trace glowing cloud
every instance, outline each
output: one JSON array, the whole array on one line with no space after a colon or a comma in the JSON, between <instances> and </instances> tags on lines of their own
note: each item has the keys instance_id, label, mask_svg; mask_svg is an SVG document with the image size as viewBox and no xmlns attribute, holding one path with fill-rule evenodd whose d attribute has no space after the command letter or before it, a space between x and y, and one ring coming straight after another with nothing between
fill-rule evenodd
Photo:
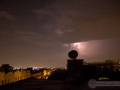
<instances>
[{"instance_id":1,"label":"glowing cloud","mask_svg":"<svg viewBox=\"0 0 120 90\"><path fill-rule=\"evenodd\" d=\"M76 43L71 43L70 46L71 49L77 50L79 54L84 55L85 55L86 44L88 43L84 42L74 42Z\"/></svg>"},{"instance_id":2,"label":"glowing cloud","mask_svg":"<svg viewBox=\"0 0 120 90\"><path fill-rule=\"evenodd\" d=\"M72 46L78 48L76 49L80 49L81 44L79 43L81 42L76 42L78 43L73 43Z\"/></svg>"}]
</instances>

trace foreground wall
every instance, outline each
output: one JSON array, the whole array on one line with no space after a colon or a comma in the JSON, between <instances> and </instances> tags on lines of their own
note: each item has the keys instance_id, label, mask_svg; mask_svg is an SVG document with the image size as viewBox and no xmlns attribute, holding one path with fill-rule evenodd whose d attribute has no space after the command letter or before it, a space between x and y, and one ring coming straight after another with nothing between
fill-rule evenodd
<instances>
[{"instance_id":1,"label":"foreground wall","mask_svg":"<svg viewBox=\"0 0 120 90\"><path fill-rule=\"evenodd\" d=\"M4 73L2 72L0 72L0 85L2 85L2 81L4 80Z\"/></svg>"},{"instance_id":2,"label":"foreground wall","mask_svg":"<svg viewBox=\"0 0 120 90\"><path fill-rule=\"evenodd\" d=\"M44 70L41 72L33 74L31 74L29 70L25 71L20 71L10 72L6 74L7 73L1 72L0 73L0 85L4 85L15 82L26 79L32 77L42 79L46 79L46 77L48 77L51 73L53 71L49 70L45 69L47 70Z\"/></svg>"},{"instance_id":3,"label":"foreground wall","mask_svg":"<svg viewBox=\"0 0 120 90\"><path fill-rule=\"evenodd\" d=\"M25 79L32 77L31 76L30 71L16 71L14 72L10 72L6 74L7 73L1 72L0 73L0 85L3 85L15 82Z\"/></svg>"},{"instance_id":4,"label":"foreground wall","mask_svg":"<svg viewBox=\"0 0 120 90\"><path fill-rule=\"evenodd\" d=\"M42 79L46 79L46 77L51 76L49 75L53 72L51 71L53 70L45 69L43 71L38 73L32 74L32 77Z\"/></svg>"}]
</instances>

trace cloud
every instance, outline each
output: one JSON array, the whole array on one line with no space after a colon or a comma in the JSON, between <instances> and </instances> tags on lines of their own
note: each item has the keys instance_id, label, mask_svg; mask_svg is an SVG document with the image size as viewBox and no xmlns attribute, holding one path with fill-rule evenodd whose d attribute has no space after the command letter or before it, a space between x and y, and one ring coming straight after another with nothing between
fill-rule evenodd
<instances>
[{"instance_id":1,"label":"cloud","mask_svg":"<svg viewBox=\"0 0 120 90\"><path fill-rule=\"evenodd\" d=\"M65 28L65 30L72 30L70 29L74 30L72 32L68 32L64 34L63 35L61 39L62 42L77 42L82 41L97 40L102 40L112 38L118 38L120 37L119 32L120 34L120 15L103 15L105 16L98 18L100 19L93 19L80 16L78 17L74 17L70 18L72 22L73 23L68 24Z\"/></svg>"},{"instance_id":2,"label":"cloud","mask_svg":"<svg viewBox=\"0 0 120 90\"><path fill-rule=\"evenodd\" d=\"M31 11L36 14L36 18L39 22L39 26L40 30L45 31L43 32L47 32L47 35L50 35L54 37L60 36L66 32L70 32L70 30L68 31L69 30L64 30L64 32L62 28L65 27L66 24L68 24L68 20L67 17L62 15L61 12L54 10L55 9L49 10L49 8L43 8L41 9L35 9Z\"/></svg>"},{"instance_id":3,"label":"cloud","mask_svg":"<svg viewBox=\"0 0 120 90\"><path fill-rule=\"evenodd\" d=\"M44 9L35 9L30 12L32 12L38 14L51 14L53 12L49 11L48 11Z\"/></svg>"},{"instance_id":4,"label":"cloud","mask_svg":"<svg viewBox=\"0 0 120 90\"><path fill-rule=\"evenodd\" d=\"M85 41L94 40L101 40L106 39L119 37L120 29L120 24L119 26L120 20L120 15L119 10L120 8L119 3L120 3L119 1L117 2L110 0L108 3L108 1L94 0L88 1L90 0L74 0L76 1L69 0L63 1L59 0L61 1L57 1L51 4L46 4L42 9L38 9L32 10L34 14L35 13L36 13L37 19L41 22L40 24L42 29L47 32L54 37L56 37L52 40L57 40L62 43L69 43Z\"/></svg>"},{"instance_id":5,"label":"cloud","mask_svg":"<svg viewBox=\"0 0 120 90\"><path fill-rule=\"evenodd\" d=\"M41 34L38 33L33 31L29 31L17 30L18 31L14 31L14 35L17 37L15 38L18 42L19 40L25 42L26 42L30 44L34 44L40 46L47 46L51 45L55 43L55 41L53 41L53 38L55 37L50 36L46 37L45 35Z\"/></svg>"},{"instance_id":6,"label":"cloud","mask_svg":"<svg viewBox=\"0 0 120 90\"><path fill-rule=\"evenodd\" d=\"M63 33L64 32L59 29L58 29L54 32L57 32L55 33L61 36Z\"/></svg>"},{"instance_id":7,"label":"cloud","mask_svg":"<svg viewBox=\"0 0 120 90\"><path fill-rule=\"evenodd\" d=\"M8 33L4 31L1 31L0 34L1 36L5 36L9 34Z\"/></svg>"},{"instance_id":8,"label":"cloud","mask_svg":"<svg viewBox=\"0 0 120 90\"><path fill-rule=\"evenodd\" d=\"M68 48L69 51L68 52L71 50L77 50L79 54L78 57L79 58L84 58L86 62L87 61L99 61L108 59L112 59L114 60L119 58L119 54L120 52L119 48L120 42L119 44L120 40L120 39L115 39L117 40L111 39L108 39L104 40L94 40L82 42L72 43L64 44L63 47Z\"/></svg>"},{"instance_id":9,"label":"cloud","mask_svg":"<svg viewBox=\"0 0 120 90\"><path fill-rule=\"evenodd\" d=\"M4 11L0 11L0 17L2 17L12 20L14 20L13 16Z\"/></svg>"}]
</instances>

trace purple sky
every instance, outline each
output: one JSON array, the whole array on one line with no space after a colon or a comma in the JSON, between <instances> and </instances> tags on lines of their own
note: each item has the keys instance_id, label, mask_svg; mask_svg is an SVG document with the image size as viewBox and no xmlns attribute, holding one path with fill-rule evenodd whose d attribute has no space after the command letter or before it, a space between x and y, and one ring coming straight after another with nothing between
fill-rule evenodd
<instances>
[{"instance_id":1,"label":"purple sky","mask_svg":"<svg viewBox=\"0 0 120 90\"><path fill-rule=\"evenodd\" d=\"M103 61L107 59L117 60L120 59L120 0L15 0L0 0L0 64L7 63L13 66L21 66L25 67L30 66L56 67L66 66L67 61L68 57L68 52L73 49L78 50L79 54L78 58L83 58L86 62Z\"/></svg>"}]
</instances>

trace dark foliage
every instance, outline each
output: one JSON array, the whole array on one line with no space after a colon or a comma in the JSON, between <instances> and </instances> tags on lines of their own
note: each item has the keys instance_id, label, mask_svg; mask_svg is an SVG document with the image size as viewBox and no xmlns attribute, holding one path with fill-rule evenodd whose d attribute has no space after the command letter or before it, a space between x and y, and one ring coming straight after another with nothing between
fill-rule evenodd
<instances>
[{"instance_id":1,"label":"dark foliage","mask_svg":"<svg viewBox=\"0 0 120 90\"><path fill-rule=\"evenodd\" d=\"M48 79L57 80L66 80L67 76L67 71L64 69L58 69L54 71L53 71L49 77Z\"/></svg>"}]
</instances>

